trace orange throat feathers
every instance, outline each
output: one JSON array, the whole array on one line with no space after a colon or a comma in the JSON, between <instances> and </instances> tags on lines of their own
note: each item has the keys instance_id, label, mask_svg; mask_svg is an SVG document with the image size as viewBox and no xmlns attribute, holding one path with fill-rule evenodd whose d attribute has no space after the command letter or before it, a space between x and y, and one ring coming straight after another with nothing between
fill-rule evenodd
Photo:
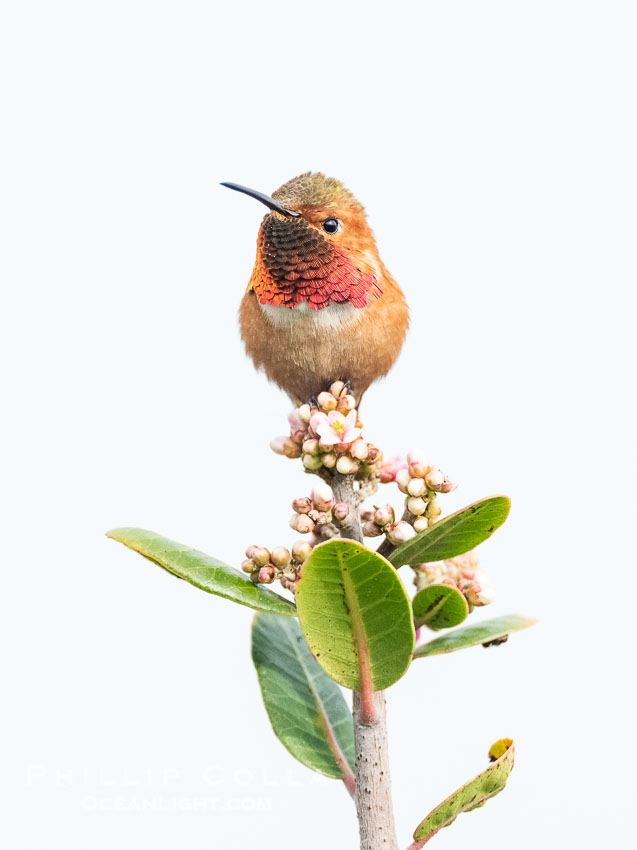
<instances>
[{"instance_id":1,"label":"orange throat feathers","mask_svg":"<svg viewBox=\"0 0 637 850\"><path fill-rule=\"evenodd\" d=\"M305 301L313 310L320 310L332 303L347 303L357 308L366 307L369 298L382 294L376 278L372 271L359 268L348 252L333 245L316 229L300 218L287 220L278 215L269 214L263 220L257 242L257 257L248 289L253 289L260 304L292 308Z\"/></svg>"}]
</instances>

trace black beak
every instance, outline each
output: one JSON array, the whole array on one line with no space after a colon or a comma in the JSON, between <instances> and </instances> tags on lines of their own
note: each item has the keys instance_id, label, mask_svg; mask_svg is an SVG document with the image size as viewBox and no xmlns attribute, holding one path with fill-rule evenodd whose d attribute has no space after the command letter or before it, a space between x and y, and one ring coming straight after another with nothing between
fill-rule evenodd
<instances>
[{"instance_id":1,"label":"black beak","mask_svg":"<svg viewBox=\"0 0 637 850\"><path fill-rule=\"evenodd\" d=\"M271 197L260 192L232 182L222 182L220 185L245 194L258 200L272 210L289 217L299 217L300 213L286 209Z\"/></svg>"}]
</instances>

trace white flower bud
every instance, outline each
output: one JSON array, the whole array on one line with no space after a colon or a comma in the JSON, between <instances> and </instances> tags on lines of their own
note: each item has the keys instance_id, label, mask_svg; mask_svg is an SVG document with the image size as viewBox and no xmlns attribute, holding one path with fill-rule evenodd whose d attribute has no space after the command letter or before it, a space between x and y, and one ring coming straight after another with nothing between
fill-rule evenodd
<instances>
[{"instance_id":1,"label":"white flower bud","mask_svg":"<svg viewBox=\"0 0 637 850\"><path fill-rule=\"evenodd\" d=\"M340 397L338 404L338 411L342 413L347 413L355 409L357 403L355 397L352 395L348 394Z\"/></svg>"},{"instance_id":2,"label":"white flower bud","mask_svg":"<svg viewBox=\"0 0 637 850\"><path fill-rule=\"evenodd\" d=\"M274 548L271 553L271 561L273 565L280 568L285 567L290 563L291 557L290 551L284 547L280 546Z\"/></svg>"},{"instance_id":3,"label":"white flower bud","mask_svg":"<svg viewBox=\"0 0 637 850\"><path fill-rule=\"evenodd\" d=\"M484 606L492 603L495 599L495 593L493 589L490 585L473 581L464 587L464 593L465 597L469 603L477 607Z\"/></svg>"},{"instance_id":4,"label":"white flower bud","mask_svg":"<svg viewBox=\"0 0 637 850\"><path fill-rule=\"evenodd\" d=\"M320 455L303 454L302 461L303 465L306 469L315 470L319 468L323 465L323 461Z\"/></svg>"},{"instance_id":5,"label":"white flower bud","mask_svg":"<svg viewBox=\"0 0 637 850\"><path fill-rule=\"evenodd\" d=\"M396 474L396 483L400 491L405 494L408 494L408 487L411 477L407 469L400 469Z\"/></svg>"},{"instance_id":6,"label":"white flower bud","mask_svg":"<svg viewBox=\"0 0 637 850\"><path fill-rule=\"evenodd\" d=\"M382 534L380 527L373 521L365 521L362 525L362 531L364 536L369 537L374 537L378 536Z\"/></svg>"},{"instance_id":7,"label":"white flower bud","mask_svg":"<svg viewBox=\"0 0 637 850\"><path fill-rule=\"evenodd\" d=\"M335 381L330 387L330 393L337 399L339 399L345 387L344 381Z\"/></svg>"},{"instance_id":8,"label":"white flower bud","mask_svg":"<svg viewBox=\"0 0 637 850\"><path fill-rule=\"evenodd\" d=\"M439 469L433 469L427 473L425 480L428 487L433 490L438 490L441 485L445 482L446 478L443 472Z\"/></svg>"},{"instance_id":9,"label":"white flower bud","mask_svg":"<svg viewBox=\"0 0 637 850\"><path fill-rule=\"evenodd\" d=\"M300 406L297 411L298 418L303 422L308 424L312 415L312 410L309 404L306 403Z\"/></svg>"},{"instance_id":10,"label":"white flower bud","mask_svg":"<svg viewBox=\"0 0 637 850\"><path fill-rule=\"evenodd\" d=\"M391 525L386 532L388 538L391 543L396 546L414 537L416 533L413 527L407 522L401 520Z\"/></svg>"},{"instance_id":11,"label":"white flower bud","mask_svg":"<svg viewBox=\"0 0 637 850\"><path fill-rule=\"evenodd\" d=\"M331 469L335 467L337 462L337 457L333 452L329 452L324 455L323 454L322 463L325 468Z\"/></svg>"},{"instance_id":12,"label":"white flower bud","mask_svg":"<svg viewBox=\"0 0 637 850\"><path fill-rule=\"evenodd\" d=\"M418 516L416 520L414 521L413 526L414 530L418 533L424 530L428 527L428 521L426 517L422 516Z\"/></svg>"},{"instance_id":13,"label":"white flower bud","mask_svg":"<svg viewBox=\"0 0 637 850\"><path fill-rule=\"evenodd\" d=\"M314 522L316 526L321 526L326 524L329 522L330 516L327 512L315 510L311 510L308 515L310 519Z\"/></svg>"},{"instance_id":14,"label":"white flower bud","mask_svg":"<svg viewBox=\"0 0 637 850\"><path fill-rule=\"evenodd\" d=\"M353 458L360 461L363 461L367 459L369 454L368 444L362 439L357 439L350 445L350 453Z\"/></svg>"},{"instance_id":15,"label":"white flower bud","mask_svg":"<svg viewBox=\"0 0 637 850\"><path fill-rule=\"evenodd\" d=\"M331 411L336 409L337 405L337 399L329 392L321 392L317 397L317 401L320 408L324 411Z\"/></svg>"},{"instance_id":16,"label":"white flower bud","mask_svg":"<svg viewBox=\"0 0 637 850\"><path fill-rule=\"evenodd\" d=\"M311 553L312 549L311 544L305 541L297 541L292 547L292 556L294 561L298 564L304 563Z\"/></svg>"},{"instance_id":17,"label":"white flower bud","mask_svg":"<svg viewBox=\"0 0 637 850\"><path fill-rule=\"evenodd\" d=\"M426 491L426 486L424 480L420 478L411 478L407 486L407 491L409 495L415 497L419 497L423 495Z\"/></svg>"},{"instance_id":18,"label":"white flower bud","mask_svg":"<svg viewBox=\"0 0 637 850\"><path fill-rule=\"evenodd\" d=\"M382 529L387 525L394 522L395 518L394 510L391 505L387 504L388 505L383 505L376 508L373 515L373 522Z\"/></svg>"},{"instance_id":19,"label":"white flower bud","mask_svg":"<svg viewBox=\"0 0 637 850\"><path fill-rule=\"evenodd\" d=\"M302 450L303 454L315 455L319 453L319 442L316 438L311 438L305 440L302 445Z\"/></svg>"},{"instance_id":20,"label":"white flower bud","mask_svg":"<svg viewBox=\"0 0 637 850\"><path fill-rule=\"evenodd\" d=\"M412 477L423 478L431 468L429 463L422 451L417 450L409 452L407 456L408 468Z\"/></svg>"},{"instance_id":21,"label":"white flower bud","mask_svg":"<svg viewBox=\"0 0 637 850\"><path fill-rule=\"evenodd\" d=\"M419 497L411 497L406 500L406 505L407 509L412 515L419 516L425 513L427 506L427 502L423 499ZM422 480L420 479L412 479L415 480Z\"/></svg>"},{"instance_id":22,"label":"white flower bud","mask_svg":"<svg viewBox=\"0 0 637 850\"><path fill-rule=\"evenodd\" d=\"M289 440L289 437L284 435L276 437L270 441L270 447L272 451L280 455L284 455L284 445L287 440Z\"/></svg>"},{"instance_id":23,"label":"white flower bud","mask_svg":"<svg viewBox=\"0 0 637 850\"><path fill-rule=\"evenodd\" d=\"M324 481L320 479L313 485L310 497L315 508L320 511L329 511L334 503L334 495L331 487Z\"/></svg>"},{"instance_id":24,"label":"white flower bud","mask_svg":"<svg viewBox=\"0 0 637 850\"><path fill-rule=\"evenodd\" d=\"M346 455L342 455L338 459L336 465L337 471L342 474L351 474L357 471L359 467L359 463Z\"/></svg>"},{"instance_id":25,"label":"white flower bud","mask_svg":"<svg viewBox=\"0 0 637 850\"><path fill-rule=\"evenodd\" d=\"M295 522L293 527L298 533L303 534L310 533L314 528L314 522L308 515L300 514L295 516Z\"/></svg>"}]
</instances>

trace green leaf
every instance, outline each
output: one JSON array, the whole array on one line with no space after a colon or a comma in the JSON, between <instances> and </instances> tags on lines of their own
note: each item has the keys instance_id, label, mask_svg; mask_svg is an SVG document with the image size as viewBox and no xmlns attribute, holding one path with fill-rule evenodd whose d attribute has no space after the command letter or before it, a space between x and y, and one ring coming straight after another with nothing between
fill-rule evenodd
<instances>
[{"instance_id":1,"label":"green leaf","mask_svg":"<svg viewBox=\"0 0 637 850\"><path fill-rule=\"evenodd\" d=\"M257 610L285 616L296 616L296 608L292 603L264 587L253 584L245 574L208 555L161 536L151 531L135 528L118 528L108 532L107 537L122 543L169 572L203 590Z\"/></svg>"},{"instance_id":2,"label":"green leaf","mask_svg":"<svg viewBox=\"0 0 637 850\"><path fill-rule=\"evenodd\" d=\"M353 789L354 744L352 716L340 689L317 664L309 650L296 620L267 614L258 614L254 617L252 632L252 658L256 668L264 703L274 732L289 752L304 765L329 777L343 779Z\"/></svg>"},{"instance_id":3,"label":"green leaf","mask_svg":"<svg viewBox=\"0 0 637 850\"><path fill-rule=\"evenodd\" d=\"M420 532L416 536L400 545L389 557L390 562L396 567L408 564L439 561L451 558L471 550L488 538L506 520L510 507L510 500L503 496L496 496L475 503L449 516L442 519Z\"/></svg>"},{"instance_id":4,"label":"green leaf","mask_svg":"<svg viewBox=\"0 0 637 850\"><path fill-rule=\"evenodd\" d=\"M517 615L505 615L451 631L432 640L416 648L414 658L424 657L451 652L468 647L500 640L506 637L509 633L527 628L535 624L537 620Z\"/></svg>"},{"instance_id":5,"label":"green leaf","mask_svg":"<svg viewBox=\"0 0 637 850\"><path fill-rule=\"evenodd\" d=\"M423 588L413 597L412 604L416 629L424 625L433 630L438 630L457 626L466 619L469 609L465 598L456 588L442 584L435 584Z\"/></svg>"},{"instance_id":6,"label":"green leaf","mask_svg":"<svg viewBox=\"0 0 637 850\"><path fill-rule=\"evenodd\" d=\"M409 850L420 848L442 828L452 823L459 814L480 807L489 799L503 790L514 764L514 747L512 739L501 739L492 746L488 755L493 761L486 770L464 785L439 805L419 824L413 835L416 843Z\"/></svg>"},{"instance_id":7,"label":"green leaf","mask_svg":"<svg viewBox=\"0 0 637 850\"><path fill-rule=\"evenodd\" d=\"M300 625L308 645L319 663L332 679L346 687L367 693L389 687L403 675L409 665L414 643L414 628L410 603L404 588L396 572L383 557L355 542L344 540L332 540L315 547L304 565L295 595Z\"/></svg>"}]
</instances>

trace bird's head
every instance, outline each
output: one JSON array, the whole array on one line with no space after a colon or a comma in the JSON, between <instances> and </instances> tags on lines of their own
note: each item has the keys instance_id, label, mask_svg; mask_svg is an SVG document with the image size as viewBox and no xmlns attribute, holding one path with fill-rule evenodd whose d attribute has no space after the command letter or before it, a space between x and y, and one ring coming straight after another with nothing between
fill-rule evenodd
<instances>
[{"instance_id":1,"label":"bird's head","mask_svg":"<svg viewBox=\"0 0 637 850\"><path fill-rule=\"evenodd\" d=\"M285 183L270 196L232 183L221 184L256 198L271 209L262 221L257 242L257 257L248 289L253 289L260 303L291 308L305 301L313 309L320 310L332 303L348 303L357 308L365 307L371 298L381 295L384 268L379 259L373 235L367 223L363 207L339 181L319 173L307 172Z\"/></svg>"}]
</instances>

